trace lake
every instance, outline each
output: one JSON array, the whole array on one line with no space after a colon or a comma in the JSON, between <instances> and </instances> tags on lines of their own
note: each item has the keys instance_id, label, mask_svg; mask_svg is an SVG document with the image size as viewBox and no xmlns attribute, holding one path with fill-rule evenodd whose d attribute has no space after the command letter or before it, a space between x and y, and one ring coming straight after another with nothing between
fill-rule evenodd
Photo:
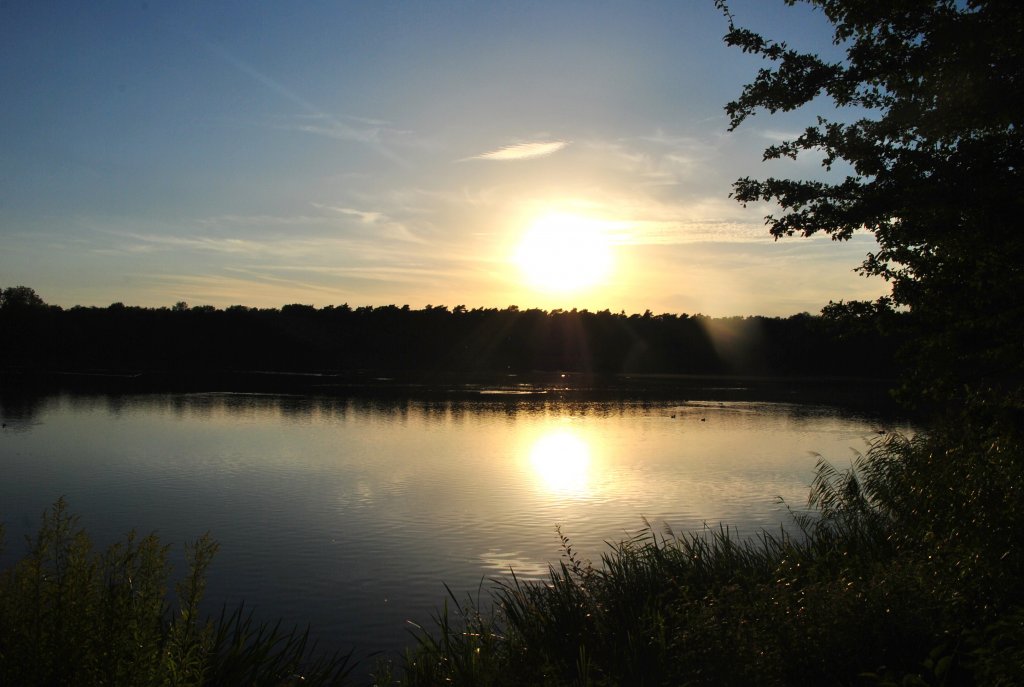
<instances>
[{"instance_id":1,"label":"lake","mask_svg":"<svg viewBox=\"0 0 1024 687\"><path fill-rule=\"evenodd\" d=\"M827 405L749 401L641 400L570 401L540 394L482 393L471 399L394 399L331 396L196 393L188 394L84 395L56 394L27 409L6 404L0 442L0 518L7 526L4 566L24 552L23 536L36 530L42 511L63 494L97 544L108 544L133 528L172 544L179 571L183 544L209 530L221 546L209 575L208 609L243 600L263 619L283 618L286 624L311 624L322 645L368 651L397 649L409 642L408 620L427 624L450 586L461 597L513 569L521 577L539 577L561 554L557 525L584 557L598 560L605 543L637 534L647 521L682 532L724 522L745 535L789 521L779 496L796 508L804 505L818 454L843 467L882 429L909 432L909 425Z\"/></svg>"}]
</instances>

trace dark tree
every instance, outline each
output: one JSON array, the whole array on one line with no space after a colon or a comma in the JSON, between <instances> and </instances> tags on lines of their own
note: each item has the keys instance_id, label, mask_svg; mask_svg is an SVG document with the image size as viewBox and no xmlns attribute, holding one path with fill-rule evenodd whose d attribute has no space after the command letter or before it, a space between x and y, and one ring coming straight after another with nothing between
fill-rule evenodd
<instances>
[{"instance_id":1,"label":"dark tree","mask_svg":"<svg viewBox=\"0 0 1024 687\"><path fill-rule=\"evenodd\" d=\"M46 305L42 298L31 288L26 286L16 286L4 288L0 292L0 309L9 311L39 309L46 307Z\"/></svg>"},{"instance_id":2,"label":"dark tree","mask_svg":"<svg viewBox=\"0 0 1024 687\"><path fill-rule=\"evenodd\" d=\"M765 218L774 237L824 232L841 241L860 229L873 233L880 248L867 256L860 269L865 275L880 275L891 283L891 295L874 304L832 304L828 311L849 314L902 311L914 345L907 355L913 387L922 399L994 403L1005 408L1020 407L1024 349L1024 188L1022 184L1024 89L1024 4L1017 0L802 0L824 13L834 29L834 42L845 54L836 62L798 51L735 25L723 0L717 0L731 23L724 41L770 62L726 109L733 130L758 110L791 111L823 97L834 104L796 139L766 148L763 159L793 158L811 150L823 155L826 170L843 160L854 170L841 181L742 178L734 184L734 195L739 202L776 201L782 213Z\"/></svg>"}]
</instances>

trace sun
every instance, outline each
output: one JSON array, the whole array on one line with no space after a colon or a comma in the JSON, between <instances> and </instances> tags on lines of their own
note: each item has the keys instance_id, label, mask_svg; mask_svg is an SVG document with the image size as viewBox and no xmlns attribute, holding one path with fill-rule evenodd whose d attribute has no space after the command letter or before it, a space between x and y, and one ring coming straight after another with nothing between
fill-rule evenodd
<instances>
[{"instance_id":1,"label":"sun","mask_svg":"<svg viewBox=\"0 0 1024 687\"><path fill-rule=\"evenodd\" d=\"M613 270L613 255L608 235L599 221L570 214L548 214L535 221L525 233L514 254L513 261L520 269L527 283L537 290L562 293L578 291L595 286L607 280Z\"/></svg>"}]
</instances>

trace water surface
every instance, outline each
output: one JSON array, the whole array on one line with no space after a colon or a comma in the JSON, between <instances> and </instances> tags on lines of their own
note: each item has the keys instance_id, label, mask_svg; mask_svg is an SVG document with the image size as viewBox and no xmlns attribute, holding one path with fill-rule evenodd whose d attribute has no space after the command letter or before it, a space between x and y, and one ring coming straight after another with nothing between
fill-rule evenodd
<instances>
[{"instance_id":1,"label":"water surface","mask_svg":"<svg viewBox=\"0 0 1024 687\"><path fill-rule=\"evenodd\" d=\"M572 539L574 548L596 561L605 545L636 533L648 521L683 531L724 522L749 535L761 527L776 528L788 518L777 497L801 507L819 454L843 466L877 434L882 421L827 406L745 402L564 402L543 397L484 395L473 401L388 400L245 394L154 394L129 396L52 396L29 412L7 412L0 438L0 516L8 528L3 564L24 551L23 535L36 529L42 510L63 494L97 543L107 544L129 530L156 531L180 555L182 544L209 530L222 546L210 574L209 607L243 600L264 617L311 625L323 643L366 651L395 649L407 643L407 620L426 621L445 595L444 582L461 594L512 568L522 577L539 576L560 554L556 525Z\"/></svg>"}]
</instances>

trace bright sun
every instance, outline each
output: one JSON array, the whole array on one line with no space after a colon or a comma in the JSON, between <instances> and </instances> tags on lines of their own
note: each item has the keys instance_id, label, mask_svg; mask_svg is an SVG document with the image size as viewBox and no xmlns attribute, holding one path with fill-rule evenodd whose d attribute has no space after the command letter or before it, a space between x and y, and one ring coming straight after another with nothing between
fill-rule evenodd
<instances>
[{"instance_id":1,"label":"bright sun","mask_svg":"<svg viewBox=\"0 0 1024 687\"><path fill-rule=\"evenodd\" d=\"M575 215L561 214L548 214L533 223L524 235L513 257L528 283L535 289L551 292L572 292L594 286L607 279L611 272L613 264L611 246L607 235L599 222Z\"/></svg>"}]
</instances>

